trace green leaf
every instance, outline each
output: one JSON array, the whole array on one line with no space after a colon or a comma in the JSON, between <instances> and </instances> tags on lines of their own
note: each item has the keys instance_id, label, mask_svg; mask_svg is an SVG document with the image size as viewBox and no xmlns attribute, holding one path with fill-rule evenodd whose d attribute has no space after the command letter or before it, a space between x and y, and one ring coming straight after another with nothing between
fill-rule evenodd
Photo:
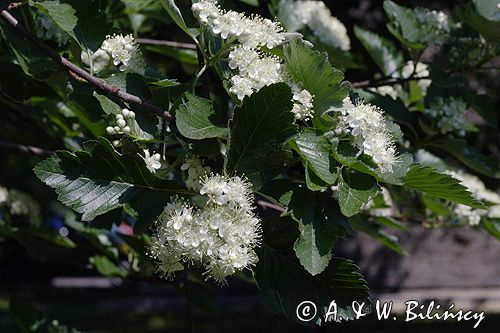
<instances>
[{"instance_id":1,"label":"green leaf","mask_svg":"<svg viewBox=\"0 0 500 333\"><path fill-rule=\"evenodd\" d=\"M284 46L284 56L286 60L288 72L293 80L298 83L302 88L307 90L314 96L313 101L315 115L315 119L319 119L324 112L334 105L340 104L347 95L351 89L350 83L343 81L344 75L341 71L334 68L331 64L326 53L321 53L312 49L301 40L294 39Z\"/></svg>"},{"instance_id":2,"label":"green leaf","mask_svg":"<svg viewBox=\"0 0 500 333\"><path fill-rule=\"evenodd\" d=\"M398 5L391 1L384 1L384 9L386 13L391 21L388 25L388 28L393 35L408 46L415 48L422 48L425 46L418 43L421 38L421 30L417 19L413 11L406 7Z\"/></svg>"},{"instance_id":3,"label":"green leaf","mask_svg":"<svg viewBox=\"0 0 500 333\"><path fill-rule=\"evenodd\" d=\"M407 255L407 253L400 243L398 237L387 233L377 224L372 221L370 221L368 216L362 215L358 215L349 219L354 229L365 233L371 237L378 241L385 246L390 249L401 255Z\"/></svg>"},{"instance_id":4,"label":"green leaf","mask_svg":"<svg viewBox=\"0 0 500 333\"><path fill-rule=\"evenodd\" d=\"M36 7L43 13L49 17L58 27L68 34L75 40L77 41L77 38L74 32L78 22L78 18L75 16L76 12L74 8L70 5L66 3L62 3L58 0L54 0L52 1L46 1L36 2L30 1L31 5Z\"/></svg>"},{"instance_id":5,"label":"green leaf","mask_svg":"<svg viewBox=\"0 0 500 333\"><path fill-rule=\"evenodd\" d=\"M500 240L500 219L495 219L483 218L481 222L481 225L486 231L499 240Z\"/></svg>"},{"instance_id":6,"label":"green leaf","mask_svg":"<svg viewBox=\"0 0 500 333\"><path fill-rule=\"evenodd\" d=\"M458 9L458 14L462 21L463 21L484 37L484 38L490 42L495 42L500 40L500 21L491 21L486 18L482 15L478 14L470 3L466 6Z\"/></svg>"},{"instance_id":7,"label":"green leaf","mask_svg":"<svg viewBox=\"0 0 500 333\"><path fill-rule=\"evenodd\" d=\"M320 273L327 267L331 257L331 251L337 239L345 235L346 229L350 228L346 220L339 212L338 206L332 198L326 199L325 195L310 192L309 190L302 188L297 188L293 193L288 207L288 211L294 220L298 221L300 234L294 245L295 252L301 263L308 272L312 275L316 275Z\"/></svg>"},{"instance_id":8,"label":"green leaf","mask_svg":"<svg viewBox=\"0 0 500 333\"><path fill-rule=\"evenodd\" d=\"M174 0L161 0L161 2L163 6L172 19L184 32L194 39L195 39L195 37L187 26L180 10L176 5Z\"/></svg>"},{"instance_id":9,"label":"green leaf","mask_svg":"<svg viewBox=\"0 0 500 333\"><path fill-rule=\"evenodd\" d=\"M306 184L309 189L313 191L322 191L326 190L329 186L329 185L316 175L311 166L309 163L306 163L305 168L305 174Z\"/></svg>"},{"instance_id":10,"label":"green leaf","mask_svg":"<svg viewBox=\"0 0 500 333\"><path fill-rule=\"evenodd\" d=\"M407 174L404 179L404 186L419 191L426 193L430 195L465 205L475 208L484 208L484 205L473 198L471 193L463 186L461 185L460 181L450 176L436 172L431 168L414 165Z\"/></svg>"},{"instance_id":11,"label":"green leaf","mask_svg":"<svg viewBox=\"0 0 500 333\"><path fill-rule=\"evenodd\" d=\"M468 145L466 141L462 139L444 139L428 144L431 146L446 152L468 167L482 174L492 178L500 179L500 165L497 159L482 154L476 149Z\"/></svg>"},{"instance_id":12,"label":"green leaf","mask_svg":"<svg viewBox=\"0 0 500 333\"><path fill-rule=\"evenodd\" d=\"M358 156L356 151L348 142L339 142L334 140L332 144L332 152L335 159L340 163L353 169L372 176L380 181L392 184L401 185L404 177L409 170L409 166L413 163L413 159L411 155L407 153L400 155L398 163L393 168L393 173L382 173L370 157L365 154Z\"/></svg>"},{"instance_id":13,"label":"green leaf","mask_svg":"<svg viewBox=\"0 0 500 333\"><path fill-rule=\"evenodd\" d=\"M396 47L393 42L375 33L367 31L357 26L354 29L355 34L384 75L388 76L398 72L403 67L403 56Z\"/></svg>"},{"instance_id":14,"label":"green leaf","mask_svg":"<svg viewBox=\"0 0 500 333\"><path fill-rule=\"evenodd\" d=\"M38 164L35 168L35 172L39 179L56 190L59 201L82 214L82 221L89 221L116 208L129 205L139 214L136 226L136 231L143 230L150 225L153 221L162 211L165 204L169 202L170 196L176 193L183 193L178 188L175 182L157 178L148 170L142 157L144 153L137 145L127 138L123 139L122 154L118 153L106 139L100 138L96 141L90 141L85 143L85 150L74 153L63 151L58 152L48 159Z\"/></svg>"},{"instance_id":15,"label":"green leaf","mask_svg":"<svg viewBox=\"0 0 500 333\"><path fill-rule=\"evenodd\" d=\"M100 256L97 256L93 257L94 261L94 264L96 268L102 275L110 277L125 277L125 272L121 271L119 267L107 257L99 255Z\"/></svg>"},{"instance_id":16,"label":"green leaf","mask_svg":"<svg viewBox=\"0 0 500 333\"><path fill-rule=\"evenodd\" d=\"M490 21L500 21L500 12L499 1L497 0L473 0L473 2L479 14L483 16L486 19Z\"/></svg>"},{"instance_id":17,"label":"green leaf","mask_svg":"<svg viewBox=\"0 0 500 333\"><path fill-rule=\"evenodd\" d=\"M353 302L365 303L364 310L368 313L370 308L369 292L366 282L356 267L351 261L340 258L332 258L330 264L322 273L312 276L303 268L293 253L293 244L297 236L297 228L289 218L278 218L271 220L263 222L264 234L263 246L258 250L259 261L254 270L254 275L261 293L265 305L272 311L302 324L297 315L297 306L306 300L316 303L318 314L312 321L318 324L322 323L330 303L335 300L338 307L338 316L345 320L356 318L352 306Z\"/></svg>"},{"instance_id":18,"label":"green leaf","mask_svg":"<svg viewBox=\"0 0 500 333\"><path fill-rule=\"evenodd\" d=\"M122 108L116 103L107 97L96 92L94 92L93 95L99 102L102 108L106 114L110 115L114 115L121 114L122 110Z\"/></svg>"},{"instance_id":19,"label":"green leaf","mask_svg":"<svg viewBox=\"0 0 500 333\"><path fill-rule=\"evenodd\" d=\"M180 105L175 114L177 127L182 135L190 139L200 140L203 139L220 137L223 138L227 137L229 132L228 128L222 126L216 125L215 112L212 102L208 100L196 96L186 92L187 101Z\"/></svg>"},{"instance_id":20,"label":"green leaf","mask_svg":"<svg viewBox=\"0 0 500 333\"><path fill-rule=\"evenodd\" d=\"M283 149L285 144L298 130L297 126L293 124L294 118L291 112L292 106L292 96L291 89L285 83L278 83L263 88L258 92L244 99L243 105L235 110L233 120L230 125L231 130L225 167L226 173L245 175L254 184L254 189L258 189L269 180L276 176L286 168L286 164L291 154Z\"/></svg>"},{"instance_id":21,"label":"green leaf","mask_svg":"<svg viewBox=\"0 0 500 333\"><path fill-rule=\"evenodd\" d=\"M368 174L356 172L344 172L339 175L339 202L342 214L348 217L358 214L361 210L368 202L371 199L378 193L379 187L376 180Z\"/></svg>"},{"instance_id":22,"label":"green leaf","mask_svg":"<svg viewBox=\"0 0 500 333\"><path fill-rule=\"evenodd\" d=\"M305 163L309 165L316 175L318 177L327 184L333 184L337 178L337 173L335 167L335 161L332 156L331 151L331 143L324 137L322 133L312 129L306 128L304 131L298 134L289 142L292 147L299 155Z\"/></svg>"},{"instance_id":23,"label":"green leaf","mask_svg":"<svg viewBox=\"0 0 500 333\"><path fill-rule=\"evenodd\" d=\"M30 2L46 15L61 29L74 39L84 51L90 50L95 51L99 48L112 26L107 20L104 10L104 5L94 1L66 0L51 0L49 1L44 1Z\"/></svg>"},{"instance_id":24,"label":"green leaf","mask_svg":"<svg viewBox=\"0 0 500 333\"><path fill-rule=\"evenodd\" d=\"M161 79L163 80L152 82L148 82L148 84L154 85L160 87L172 87L180 85L180 83L175 80L169 79Z\"/></svg>"},{"instance_id":25,"label":"green leaf","mask_svg":"<svg viewBox=\"0 0 500 333\"><path fill-rule=\"evenodd\" d=\"M59 70L58 65L50 58L36 47L27 42L17 34L13 32L11 28L5 26L3 20L0 20L0 32L6 44L10 50L15 60L27 76L28 75L40 79L48 79L55 71ZM4 53L6 48L2 47L2 56ZM6 77L2 75L2 79ZM2 89L6 89L3 86Z\"/></svg>"}]
</instances>

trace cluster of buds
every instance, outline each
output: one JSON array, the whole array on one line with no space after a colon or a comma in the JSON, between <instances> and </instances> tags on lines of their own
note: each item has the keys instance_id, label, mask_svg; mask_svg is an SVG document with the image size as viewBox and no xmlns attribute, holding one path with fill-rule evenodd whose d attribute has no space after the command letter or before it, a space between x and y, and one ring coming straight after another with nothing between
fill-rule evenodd
<instances>
[{"instance_id":1,"label":"cluster of buds","mask_svg":"<svg viewBox=\"0 0 500 333\"><path fill-rule=\"evenodd\" d=\"M110 135L123 134L130 134L131 132L131 127L127 124L127 120L131 120L135 119L135 114L134 112L127 109L123 109L121 113L116 115L116 125L114 126L109 126L106 128L106 132Z\"/></svg>"}]
</instances>

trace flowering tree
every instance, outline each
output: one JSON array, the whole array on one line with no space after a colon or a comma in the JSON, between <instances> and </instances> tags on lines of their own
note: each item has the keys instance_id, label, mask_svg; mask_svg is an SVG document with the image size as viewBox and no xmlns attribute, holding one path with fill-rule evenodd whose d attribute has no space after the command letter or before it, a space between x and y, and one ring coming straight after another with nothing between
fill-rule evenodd
<instances>
[{"instance_id":1,"label":"flowering tree","mask_svg":"<svg viewBox=\"0 0 500 333\"><path fill-rule=\"evenodd\" d=\"M500 177L498 158L498 115L493 102L483 93L492 87L475 85L500 54L500 4L495 0L475 0L446 13L425 8L410 8L385 0L388 33L378 34L357 26L346 28L322 1L273 1L259 7L259 1L219 2L214 0L186 1L103 1L43 0L4 4L1 9L2 78L0 84L0 105L28 122L45 127L47 135L67 149L55 152L4 142L2 146L39 155L51 155L33 168L37 178L57 192L59 202L66 206L65 223L71 229L100 244L90 262L103 275L123 277L156 274L169 280L201 277L226 285L230 276L255 281L265 304L273 311L297 321L296 308L303 299L326 305L336 299L343 319L353 318L352 301L368 302L369 288L352 261L332 256L336 241L355 232L367 233L401 255L405 251L388 229L405 230L406 223L419 223L432 227L473 226L484 229L500 239L500 195L492 187ZM44 255L27 238L61 247L77 246L67 237L48 232L41 222L37 201L15 189L0 187L0 234L17 240L42 260ZM125 218L133 228L133 235L122 238L129 246L126 258L118 253L114 244L101 240ZM171 34L183 42L145 38ZM350 51L353 43L360 43L366 52L359 54ZM350 83L344 75L364 76L362 81Z\"/></svg>"}]
</instances>

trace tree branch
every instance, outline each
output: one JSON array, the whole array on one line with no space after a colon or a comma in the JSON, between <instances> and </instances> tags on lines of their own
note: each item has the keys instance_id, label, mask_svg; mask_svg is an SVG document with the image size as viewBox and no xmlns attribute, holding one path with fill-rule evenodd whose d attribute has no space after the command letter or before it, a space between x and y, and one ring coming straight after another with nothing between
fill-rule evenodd
<instances>
[{"instance_id":1,"label":"tree branch","mask_svg":"<svg viewBox=\"0 0 500 333\"><path fill-rule=\"evenodd\" d=\"M174 119L170 113L155 105L143 98L126 92L108 83L104 80L93 76L85 70L75 65L65 58L61 56L55 51L48 46L23 27L14 16L9 13L8 8L10 8L10 4L4 4L0 6L0 17L14 29L14 31L36 46L53 60L67 71L69 75L76 78L80 81L83 79L87 81L103 91L116 96L124 101L139 105L156 114L156 115L169 121L173 121Z\"/></svg>"},{"instance_id":2,"label":"tree branch","mask_svg":"<svg viewBox=\"0 0 500 333\"><path fill-rule=\"evenodd\" d=\"M397 84L399 84L411 81L417 81L426 79L430 79L430 76L416 77L410 76L412 77L405 78L383 79L375 81L372 81L368 80L359 82L355 82L351 84L352 88L358 89L361 88L377 87L384 86L389 86Z\"/></svg>"},{"instance_id":3,"label":"tree branch","mask_svg":"<svg viewBox=\"0 0 500 333\"><path fill-rule=\"evenodd\" d=\"M138 44L149 45L168 46L183 49L189 49L196 50L197 48L196 44L178 42L165 40L159 40L144 38L137 38L136 40Z\"/></svg>"},{"instance_id":4,"label":"tree branch","mask_svg":"<svg viewBox=\"0 0 500 333\"><path fill-rule=\"evenodd\" d=\"M51 156L54 152L54 151L44 149L27 145L13 143L1 140L0 141L0 147L4 148L9 151L10 151L18 152L37 156L41 157Z\"/></svg>"}]
</instances>

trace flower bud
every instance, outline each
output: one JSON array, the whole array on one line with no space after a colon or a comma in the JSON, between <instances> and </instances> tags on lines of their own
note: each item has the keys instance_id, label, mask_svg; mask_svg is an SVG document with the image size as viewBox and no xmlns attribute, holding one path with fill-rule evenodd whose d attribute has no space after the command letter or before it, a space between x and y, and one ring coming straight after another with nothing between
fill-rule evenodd
<instances>
[{"instance_id":1,"label":"flower bud","mask_svg":"<svg viewBox=\"0 0 500 333\"><path fill-rule=\"evenodd\" d=\"M124 128L126 125L126 123L124 119L119 119L118 121L117 119L117 124L120 128Z\"/></svg>"}]
</instances>

